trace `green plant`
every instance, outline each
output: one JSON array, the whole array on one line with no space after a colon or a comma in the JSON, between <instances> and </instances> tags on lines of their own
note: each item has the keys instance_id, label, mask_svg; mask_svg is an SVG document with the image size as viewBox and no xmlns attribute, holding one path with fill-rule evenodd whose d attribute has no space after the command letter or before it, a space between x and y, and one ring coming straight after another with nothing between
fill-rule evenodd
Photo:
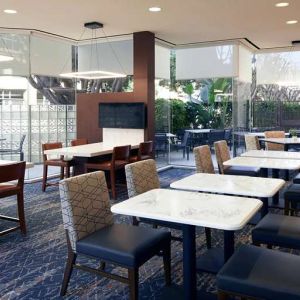
<instances>
[{"instance_id":1,"label":"green plant","mask_svg":"<svg viewBox=\"0 0 300 300\"><path fill-rule=\"evenodd\" d=\"M290 129L289 132L292 137L297 137L297 133L296 129Z\"/></svg>"},{"instance_id":2,"label":"green plant","mask_svg":"<svg viewBox=\"0 0 300 300\"><path fill-rule=\"evenodd\" d=\"M183 88L183 92L187 94L188 95L190 100L191 100L192 95L194 92L194 88L192 83L187 83Z\"/></svg>"}]
</instances>

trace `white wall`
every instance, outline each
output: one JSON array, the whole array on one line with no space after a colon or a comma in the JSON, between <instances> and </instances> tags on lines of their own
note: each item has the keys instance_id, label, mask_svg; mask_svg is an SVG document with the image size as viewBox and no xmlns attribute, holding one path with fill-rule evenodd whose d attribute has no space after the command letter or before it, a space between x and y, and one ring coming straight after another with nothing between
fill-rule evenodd
<instances>
[{"instance_id":1,"label":"white wall","mask_svg":"<svg viewBox=\"0 0 300 300\"><path fill-rule=\"evenodd\" d=\"M159 79L163 79L170 80L170 49L156 44L155 47L155 78Z\"/></svg>"}]
</instances>

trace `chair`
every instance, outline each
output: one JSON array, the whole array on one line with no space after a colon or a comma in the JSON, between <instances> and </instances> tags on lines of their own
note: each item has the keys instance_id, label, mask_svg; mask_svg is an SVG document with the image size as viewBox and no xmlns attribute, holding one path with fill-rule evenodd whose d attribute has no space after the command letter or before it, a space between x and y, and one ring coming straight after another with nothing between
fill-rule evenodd
<instances>
[{"instance_id":1,"label":"chair","mask_svg":"<svg viewBox=\"0 0 300 300\"><path fill-rule=\"evenodd\" d=\"M114 146L111 160L107 161L88 163L85 164L85 171L87 172L90 170L98 170L109 171L110 175L110 181L112 194L112 198L116 200L116 171L124 168L126 164L130 163L129 162L131 146L129 145L125 145L127 146L121 146L115 147Z\"/></svg>"},{"instance_id":2,"label":"chair","mask_svg":"<svg viewBox=\"0 0 300 300\"><path fill-rule=\"evenodd\" d=\"M253 244L259 246L262 244L266 244L270 249L272 246L276 246L293 249L300 249L300 218L296 217L289 216L269 213L258 223L252 231L252 238Z\"/></svg>"},{"instance_id":3,"label":"chair","mask_svg":"<svg viewBox=\"0 0 300 300\"><path fill-rule=\"evenodd\" d=\"M214 147L214 142L222 140L226 139L225 138L225 130L211 130L208 136L208 143L211 149L212 149L213 145Z\"/></svg>"},{"instance_id":4,"label":"chair","mask_svg":"<svg viewBox=\"0 0 300 300\"><path fill-rule=\"evenodd\" d=\"M224 140L226 140L226 141L229 146L230 150L232 149L232 143L233 139L232 134L232 128L227 128L229 129L225 129Z\"/></svg>"},{"instance_id":5,"label":"chair","mask_svg":"<svg viewBox=\"0 0 300 300\"><path fill-rule=\"evenodd\" d=\"M27 135L22 135L21 139L20 140L19 147L15 149L1 149L0 147L0 154L19 154L20 156L20 161L24 161L24 154L23 147L26 136Z\"/></svg>"},{"instance_id":6,"label":"chair","mask_svg":"<svg viewBox=\"0 0 300 300\"><path fill-rule=\"evenodd\" d=\"M208 173L215 174L213 163L211 155L210 147L208 145L205 145L201 146L194 148L193 152L194 152L195 159L196 169L198 173Z\"/></svg>"},{"instance_id":7,"label":"chair","mask_svg":"<svg viewBox=\"0 0 300 300\"><path fill-rule=\"evenodd\" d=\"M246 151L257 150L261 150L261 149L258 137L254 135L245 135L245 141L246 147Z\"/></svg>"},{"instance_id":8,"label":"chair","mask_svg":"<svg viewBox=\"0 0 300 300\"><path fill-rule=\"evenodd\" d=\"M300 266L300 257L296 255L249 245L242 245L233 255L227 263L222 267L217 276L218 299L223 300L228 299L228 296L237 296L243 299L285 300L300 299L300 277L297 276Z\"/></svg>"},{"instance_id":9,"label":"chair","mask_svg":"<svg viewBox=\"0 0 300 300\"><path fill-rule=\"evenodd\" d=\"M186 153L187 155L187 160L189 160L189 153L190 149L189 140L189 132L185 131L182 141L179 142L181 143L176 144L172 144L172 148L175 148L176 150L181 149L183 150L183 158L185 158Z\"/></svg>"},{"instance_id":10,"label":"chair","mask_svg":"<svg viewBox=\"0 0 300 300\"><path fill-rule=\"evenodd\" d=\"M19 223L19 225L2 231L0 232L0 236L11 232L16 230L20 228L22 234L26 234L26 228L24 208L24 197L23 193L26 162L17 163L6 165L0 166L0 198L11 197L9 196L17 195L18 218L11 217L2 215L0 215L0 219ZM14 181L17 180L17 183L12 183L9 181Z\"/></svg>"},{"instance_id":11,"label":"chair","mask_svg":"<svg viewBox=\"0 0 300 300\"><path fill-rule=\"evenodd\" d=\"M60 182L59 186L64 227L66 231L68 250L68 257L61 289L61 296L65 295L73 268L77 268L129 284L130 290L130 300L138 299L139 267L151 258L162 251L163 256L166 284L169 285L171 281L170 268L170 233L155 229L142 227L131 226L124 224L114 224L113 215L110 209L110 204L108 191L105 179L105 175L103 171L99 171L73 177ZM76 264L76 259L78 255L83 255L92 257L102 262L100 269L94 269L88 266ZM108 273L105 269L106 262L128 269L128 277L120 276L116 274Z\"/></svg>"},{"instance_id":12,"label":"chair","mask_svg":"<svg viewBox=\"0 0 300 300\"><path fill-rule=\"evenodd\" d=\"M298 207L300 203L300 184L296 183L293 183L285 190L284 195L285 206L284 211L285 215L289 215L289 213L293 216L295 212L297 212L299 207Z\"/></svg>"},{"instance_id":13,"label":"chair","mask_svg":"<svg viewBox=\"0 0 300 300\"><path fill-rule=\"evenodd\" d=\"M265 131L264 133L266 138L285 138L285 132L283 131ZM284 145L280 144L276 144L268 142L265 143L266 147L266 150L280 151L284 151Z\"/></svg>"},{"instance_id":14,"label":"chair","mask_svg":"<svg viewBox=\"0 0 300 300\"><path fill-rule=\"evenodd\" d=\"M153 142L151 141L146 141L148 142L144 142L140 143L139 147L138 154L130 157L130 162L134 162L142 160L151 159L153 155L152 156L153 150Z\"/></svg>"},{"instance_id":15,"label":"chair","mask_svg":"<svg viewBox=\"0 0 300 300\"><path fill-rule=\"evenodd\" d=\"M77 146L84 145L88 144L88 139L84 138L79 138L81 139L75 139L71 141L71 146Z\"/></svg>"},{"instance_id":16,"label":"chair","mask_svg":"<svg viewBox=\"0 0 300 300\"><path fill-rule=\"evenodd\" d=\"M155 136L155 153L158 158L159 153L162 153L164 157L168 150L169 140L166 133L156 133Z\"/></svg>"},{"instance_id":17,"label":"chair","mask_svg":"<svg viewBox=\"0 0 300 300\"><path fill-rule=\"evenodd\" d=\"M50 155L45 155L44 151L49 150L55 149L62 148L62 144L61 142L58 142L54 143L50 143L42 144L43 160L43 176L42 187L42 191L45 192L47 186L55 185L59 183L55 182L57 183L47 183L48 167L49 166L53 166L60 167L61 171L60 172L60 179L61 181L64 177L65 171L66 169L66 178L70 177L70 167L75 163L71 160L65 160L63 155L58 158L56 157L58 156L52 157Z\"/></svg>"},{"instance_id":18,"label":"chair","mask_svg":"<svg viewBox=\"0 0 300 300\"><path fill-rule=\"evenodd\" d=\"M226 161L231 159L229 149L225 140L222 141L214 142L214 146L217 160L218 163L219 173L222 174L238 175L243 176L252 176L256 177L259 176L260 172L259 168L248 167L230 166L225 166L223 163Z\"/></svg>"},{"instance_id":19,"label":"chair","mask_svg":"<svg viewBox=\"0 0 300 300\"><path fill-rule=\"evenodd\" d=\"M125 166L126 179L128 192L128 197L130 198L146 192L150 190L160 188L160 184L155 162L152 158L147 160L141 161L129 164ZM148 219L144 218L139 218L133 217L133 225L139 225L140 222L153 224L154 226L158 226L157 225L175 229L182 230L182 226L174 223L155 220ZM209 227L206 231L207 247L211 249L211 240ZM173 240L177 240L181 241L181 238L172 237Z\"/></svg>"}]
</instances>

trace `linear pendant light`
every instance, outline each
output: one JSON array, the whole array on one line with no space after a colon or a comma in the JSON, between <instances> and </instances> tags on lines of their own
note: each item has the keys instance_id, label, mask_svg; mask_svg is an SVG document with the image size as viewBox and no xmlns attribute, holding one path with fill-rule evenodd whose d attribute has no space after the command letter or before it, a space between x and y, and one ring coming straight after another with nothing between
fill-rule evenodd
<instances>
[{"instance_id":1,"label":"linear pendant light","mask_svg":"<svg viewBox=\"0 0 300 300\"><path fill-rule=\"evenodd\" d=\"M112 72L104 70L92 70L88 71L82 71L63 73L60 74L61 77L71 78L82 79L91 79L89 80L98 79L103 79L120 78L128 76L124 73L126 72L122 73ZM84 24L84 27L92 30L91 46L91 50L92 50L93 44L93 31L97 29L103 28L103 24L98 22L89 22ZM124 70L123 69L119 60L117 57L115 52L110 44L110 43L104 31L103 32L112 51L112 52L120 66L122 70ZM98 55L98 51L97 50L95 54ZM90 60L92 60L92 56L91 54ZM96 50L98 49L96 45ZM96 39L96 34L95 37Z\"/></svg>"},{"instance_id":2,"label":"linear pendant light","mask_svg":"<svg viewBox=\"0 0 300 300\"><path fill-rule=\"evenodd\" d=\"M5 55L0 54L0 62L6 62L14 60L15 59L11 56Z\"/></svg>"}]
</instances>

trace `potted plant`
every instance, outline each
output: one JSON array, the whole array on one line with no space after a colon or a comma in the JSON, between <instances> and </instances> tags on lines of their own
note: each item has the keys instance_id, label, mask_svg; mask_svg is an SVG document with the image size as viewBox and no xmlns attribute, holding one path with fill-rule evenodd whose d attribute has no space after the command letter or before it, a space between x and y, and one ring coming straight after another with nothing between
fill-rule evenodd
<instances>
[{"instance_id":1,"label":"potted plant","mask_svg":"<svg viewBox=\"0 0 300 300\"><path fill-rule=\"evenodd\" d=\"M297 139L297 130L295 129L290 129L289 132L293 139Z\"/></svg>"}]
</instances>

